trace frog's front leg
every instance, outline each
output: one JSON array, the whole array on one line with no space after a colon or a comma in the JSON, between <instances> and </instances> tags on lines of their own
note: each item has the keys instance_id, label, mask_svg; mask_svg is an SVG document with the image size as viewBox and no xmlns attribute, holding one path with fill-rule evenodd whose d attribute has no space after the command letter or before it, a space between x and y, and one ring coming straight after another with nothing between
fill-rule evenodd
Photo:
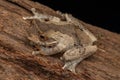
<instances>
[{"instance_id":1,"label":"frog's front leg","mask_svg":"<svg viewBox=\"0 0 120 80\"><path fill-rule=\"evenodd\" d=\"M49 47L40 46L41 49L38 51L33 51L32 54L35 55L39 54L46 55L51 55L56 54L61 51L59 49L58 47L49 48Z\"/></svg>"},{"instance_id":2,"label":"frog's front leg","mask_svg":"<svg viewBox=\"0 0 120 80\"><path fill-rule=\"evenodd\" d=\"M86 58L94 53L97 49L97 47L93 45L90 45L82 48L81 46L81 48L77 47L71 49L65 52L62 58L64 61L65 59L65 66L64 64L63 69L65 69L65 68L73 72L74 73L76 73L75 69L78 63L79 63Z\"/></svg>"}]
</instances>

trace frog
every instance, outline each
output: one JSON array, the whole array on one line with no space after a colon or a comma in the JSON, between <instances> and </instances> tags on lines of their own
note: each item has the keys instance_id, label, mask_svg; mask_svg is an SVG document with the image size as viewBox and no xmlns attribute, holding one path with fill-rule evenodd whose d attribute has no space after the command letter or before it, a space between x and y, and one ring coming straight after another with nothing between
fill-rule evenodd
<instances>
[{"instance_id":1,"label":"frog","mask_svg":"<svg viewBox=\"0 0 120 80\"><path fill-rule=\"evenodd\" d=\"M61 58L60 56L60 61L61 59L64 63L64 67L63 65L62 69L66 69L76 74L76 66L82 61L92 55L97 51L97 45L93 44L97 41L97 39L88 29L84 28L84 26L76 19L70 15L65 13L66 14L60 13L62 12L57 12L57 14L59 14L66 19L63 22L59 17L43 14L37 13L34 7L30 10L33 12L34 16L27 17L23 17L24 20L31 19L37 19L41 22L45 23L46 24L52 24L50 23L57 25L61 25L74 24L74 25L79 27L79 29L76 29L76 33L78 37L77 38L61 32L59 31L51 30L51 29L43 33L44 36L47 37L48 40L44 41L46 40L41 41L38 36L34 35L29 36L28 39L34 43L38 45L39 45L40 49L39 51L33 51L32 54L35 55L40 54L48 56L60 53L62 52L63 54ZM47 18L47 22L46 20Z\"/></svg>"}]
</instances>

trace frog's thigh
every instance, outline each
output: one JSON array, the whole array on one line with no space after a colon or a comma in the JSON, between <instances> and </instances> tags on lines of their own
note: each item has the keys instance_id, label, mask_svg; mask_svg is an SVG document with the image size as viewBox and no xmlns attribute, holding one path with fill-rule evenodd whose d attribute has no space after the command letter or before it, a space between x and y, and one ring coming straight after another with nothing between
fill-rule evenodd
<instances>
[{"instance_id":1,"label":"frog's thigh","mask_svg":"<svg viewBox=\"0 0 120 80\"><path fill-rule=\"evenodd\" d=\"M63 56L65 60L74 60L78 62L79 62L90 56L96 52L97 48L97 46L95 45L88 45L88 46L81 48L74 48L68 51L67 50Z\"/></svg>"},{"instance_id":2,"label":"frog's thigh","mask_svg":"<svg viewBox=\"0 0 120 80\"><path fill-rule=\"evenodd\" d=\"M62 58L66 61L77 59L83 54L84 50L84 48L80 47L76 47L76 46L68 50L64 53Z\"/></svg>"}]
</instances>

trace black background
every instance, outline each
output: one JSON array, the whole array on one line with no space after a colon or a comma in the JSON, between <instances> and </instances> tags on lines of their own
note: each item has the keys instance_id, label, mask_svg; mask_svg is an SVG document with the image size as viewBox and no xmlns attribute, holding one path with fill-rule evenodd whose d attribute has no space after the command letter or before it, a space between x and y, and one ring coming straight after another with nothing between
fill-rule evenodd
<instances>
[{"instance_id":1,"label":"black background","mask_svg":"<svg viewBox=\"0 0 120 80\"><path fill-rule=\"evenodd\" d=\"M100 0L35 0L33 1L37 1L41 3L50 7L55 10L59 10L65 13L68 12L66 13L71 13L74 17L78 18L83 21L91 24L94 25L107 29L114 32L120 33L120 28L119 30L120 22L120 12L119 12L120 10L119 5L120 5L118 1L102 0L104 1Z\"/></svg>"}]
</instances>

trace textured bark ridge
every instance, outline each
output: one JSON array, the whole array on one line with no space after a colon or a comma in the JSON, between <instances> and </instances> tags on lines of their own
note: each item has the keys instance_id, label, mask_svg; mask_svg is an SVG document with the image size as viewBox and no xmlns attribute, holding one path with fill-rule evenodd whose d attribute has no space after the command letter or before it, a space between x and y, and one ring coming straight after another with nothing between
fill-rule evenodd
<instances>
[{"instance_id":1,"label":"textured bark ridge","mask_svg":"<svg viewBox=\"0 0 120 80\"><path fill-rule=\"evenodd\" d=\"M53 10L36 2L31 1L27 0L0 0L0 80L120 80L120 35L115 33L110 32L106 30L102 29L80 21L83 25L87 28L98 38L98 42L96 43L99 49L98 49L96 53L83 61L76 67L77 74L74 74L67 70L62 70L63 62L59 59L60 55L59 54L52 56L43 56L41 55L35 56L31 54L33 50L37 49L29 43L28 37L31 33L38 34L38 30L34 27L33 23L31 23L35 21L29 20L23 20L22 17L27 16L31 16L32 14L30 10L32 8L36 8L39 12L44 13L46 13L55 16L61 17L60 15L56 14L57 13ZM72 30L67 30L66 26L56 26L52 24L51 25L42 23L36 20L35 22L38 24L40 30L45 31L49 30L47 29L52 29L56 30L65 31L64 33L70 33L68 32ZM72 28L73 24L68 26Z\"/></svg>"}]
</instances>

